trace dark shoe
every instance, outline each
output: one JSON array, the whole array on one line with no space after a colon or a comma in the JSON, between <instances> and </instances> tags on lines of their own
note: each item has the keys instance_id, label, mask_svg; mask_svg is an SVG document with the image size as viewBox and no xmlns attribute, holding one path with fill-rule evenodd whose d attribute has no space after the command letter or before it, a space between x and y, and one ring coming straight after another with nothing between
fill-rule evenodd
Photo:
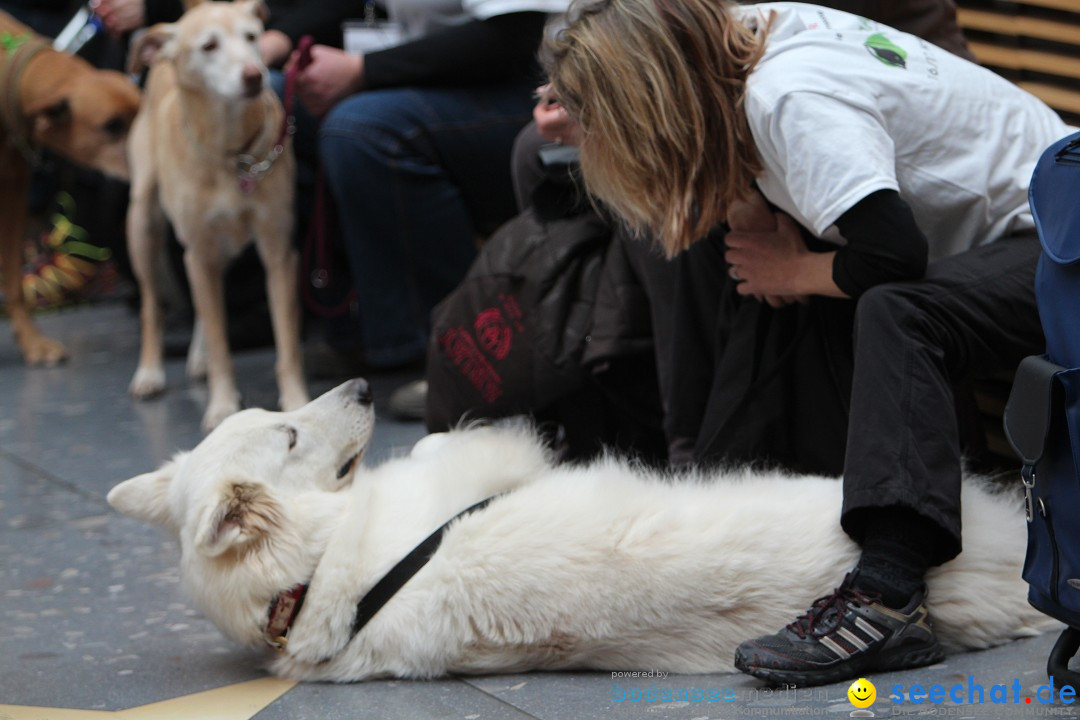
<instances>
[{"instance_id":1,"label":"dark shoe","mask_svg":"<svg viewBox=\"0 0 1080 720\"><path fill-rule=\"evenodd\" d=\"M825 684L863 676L869 673L920 667L941 661L944 656L931 628L924 603L925 589L917 593L903 610L893 610L881 604L878 596L865 594L852 587L853 572L833 594L816 600L808 612L775 635L764 636L741 644L735 652L735 667L742 671L771 683L801 686Z\"/></svg>"},{"instance_id":2,"label":"dark shoe","mask_svg":"<svg viewBox=\"0 0 1080 720\"><path fill-rule=\"evenodd\" d=\"M391 395L388 401L388 410L392 416L400 420L421 421L425 419L428 382L423 379L411 382L396 389Z\"/></svg>"},{"instance_id":3,"label":"dark shoe","mask_svg":"<svg viewBox=\"0 0 1080 720\"><path fill-rule=\"evenodd\" d=\"M323 340L312 340L305 344L303 351L303 361L306 374L313 379L335 380L351 378L370 374L371 368L364 358L363 354L360 350L340 348L330 344Z\"/></svg>"}]
</instances>

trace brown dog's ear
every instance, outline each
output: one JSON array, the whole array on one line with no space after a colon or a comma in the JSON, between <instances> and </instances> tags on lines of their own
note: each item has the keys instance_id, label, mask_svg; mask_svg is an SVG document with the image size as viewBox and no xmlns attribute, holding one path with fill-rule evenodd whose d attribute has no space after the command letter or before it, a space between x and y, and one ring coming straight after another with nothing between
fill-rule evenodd
<instances>
[{"instance_id":1,"label":"brown dog's ear","mask_svg":"<svg viewBox=\"0 0 1080 720\"><path fill-rule=\"evenodd\" d=\"M72 119L72 114L69 99L65 96L58 99L54 99L45 105L28 109L28 114L32 121L32 134L36 141L40 141L50 133L69 124Z\"/></svg>"},{"instance_id":2,"label":"brown dog's ear","mask_svg":"<svg viewBox=\"0 0 1080 720\"><path fill-rule=\"evenodd\" d=\"M115 486L107 495L107 502L119 512L178 532L179 526L169 509L168 496L169 487L178 467L184 456L178 455L157 470L134 477Z\"/></svg>"},{"instance_id":3,"label":"brown dog's ear","mask_svg":"<svg viewBox=\"0 0 1080 720\"><path fill-rule=\"evenodd\" d=\"M280 506L263 485L241 480L235 480L225 484L225 489L218 501L204 512L195 533L195 546L202 553L210 557L216 557L230 550L244 550L254 543L264 540L273 532L282 527L283 520Z\"/></svg>"},{"instance_id":4,"label":"brown dog's ear","mask_svg":"<svg viewBox=\"0 0 1080 720\"><path fill-rule=\"evenodd\" d=\"M128 73L137 74L160 57L165 58L172 58L175 53L175 42L177 35L177 26L172 23L160 23L137 33L132 40L129 52Z\"/></svg>"},{"instance_id":5,"label":"brown dog's ear","mask_svg":"<svg viewBox=\"0 0 1080 720\"><path fill-rule=\"evenodd\" d=\"M252 15L264 23L268 20L270 15L268 7L263 0L243 0L237 4L240 4Z\"/></svg>"}]
</instances>

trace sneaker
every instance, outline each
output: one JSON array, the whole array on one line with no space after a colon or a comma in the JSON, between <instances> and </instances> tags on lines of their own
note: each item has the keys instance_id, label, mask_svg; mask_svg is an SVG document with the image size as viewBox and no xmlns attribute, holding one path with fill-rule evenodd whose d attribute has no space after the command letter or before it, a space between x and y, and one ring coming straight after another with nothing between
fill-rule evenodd
<instances>
[{"instance_id":1,"label":"sneaker","mask_svg":"<svg viewBox=\"0 0 1080 720\"><path fill-rule=\"evenodd\" d=\"M388 401L388 410L396 418L401 420L420 421L425 419L428 382L423 379L410 382L396 389L391 395Z\"/></svg>"},{"instance_id":2,"label":"sneaker","mask_svg":"<svg viewBox=\"0 0 1080 720\"><path fill-rule=\"evenodd\" d=\"M852 587L855 574L850 572L833 594L816 600L807 613L778 633L745 642L735 652L735 665L739 670L771 683L797 686L818 685L864 676L869 673L920 667L941 661L944 656L930 625L925 604L925 588L916 594L904 609L894 610L881 604L879 596L865 594Z\"/></svg>"}]
</instances>

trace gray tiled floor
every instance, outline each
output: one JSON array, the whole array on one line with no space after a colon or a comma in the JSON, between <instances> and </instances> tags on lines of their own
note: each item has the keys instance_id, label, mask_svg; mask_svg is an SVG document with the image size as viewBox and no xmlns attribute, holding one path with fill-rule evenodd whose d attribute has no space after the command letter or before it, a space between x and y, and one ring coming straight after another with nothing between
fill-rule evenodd
<instances>
[{"instance_id":1,"label":"gray tiled floor","mask_svg":"<svg viewBox=\"0 0 1080 720\"><path fill-rule=\"evenodd\" d=\"M121 710L262 677L255 657L229 644L178 592L176 545L155 530L110 512L103 495L115 482L152 468L175 451L197 443L204 391L187 387L181 360L168 364L169 393L159 401L137 404L124 391L136 360L137 330L135 317L121 306L105 305L42 317L41 326L67 344L74 358L63 368L24 370L5 324L0 326L0 720L60 717L59 711L21 709L15 706ZM609 717L694 718L844 716L852 712L844 684L811 690L771 691L740 675L674 676L661 680L616 680L603 673L521 675L455 679L432 682L377 682L350 686L298 685L253 716L261 720L384 718L530 718L578 720ZM1034 705L894 705L888 700L892 685L977 683L986 688L1020 679L1023 698L1045 682L1045 658L1054 638L1048 635L984 652L955 656L929 669L871 677L878 689L877 716L920 712L958 717L1077 717L1072 708ZM235 365L248 405L271 405L274 398L270 351L239 353ZM413 443L423 433L419 424L395 423L381 416L369 462L375 462ZM383 401L400 377L371 377L377 396ZM686 690L686 699L651 701L651 692ZM695 700L694 689L732 701ZM139 716L151 720L162 712L149 707ZM325 383L311 385L315 394L330 387Z\"/></svg>"}]
</instances>

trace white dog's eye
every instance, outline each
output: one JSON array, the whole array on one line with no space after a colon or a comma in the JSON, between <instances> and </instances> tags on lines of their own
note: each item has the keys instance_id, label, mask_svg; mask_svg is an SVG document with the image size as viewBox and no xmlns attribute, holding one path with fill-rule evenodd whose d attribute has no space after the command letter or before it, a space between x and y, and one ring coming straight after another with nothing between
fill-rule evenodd
<instances>
[{"instance_id":1,"label":"white dog's eye","mask_svg":"<svg viewBox=\"0 0 1080 720\"><path fill-rule=\"evenodd\" d=\"M215 38L210 38L203 44L201 48L203 52L208 53L212 52L218 48L218 40Z\"/></svg>"},{"instance_id":2,"label":"white dog's eye","mask_svg":"<svg viewBox=\"0 0 1080 720\"><path fill-rule=\"evenodd\" d=\"M245 39L250 43L254 43L256 39L256 34L252 32L247 32L245 35Z\"/></svg>"},{"instance_id":3,"label":"white dog's eye","mask_svg":"<svg viewBox=\"0 0 1080 720\"><path fill-rule=\"evenodd\" d=\"M287 434L288 440L288 449L291 451L297 443L298 439L298 432L294 427L286 425L281 425L276 428L282 430Z\"/></svg>"}]
</instances>

